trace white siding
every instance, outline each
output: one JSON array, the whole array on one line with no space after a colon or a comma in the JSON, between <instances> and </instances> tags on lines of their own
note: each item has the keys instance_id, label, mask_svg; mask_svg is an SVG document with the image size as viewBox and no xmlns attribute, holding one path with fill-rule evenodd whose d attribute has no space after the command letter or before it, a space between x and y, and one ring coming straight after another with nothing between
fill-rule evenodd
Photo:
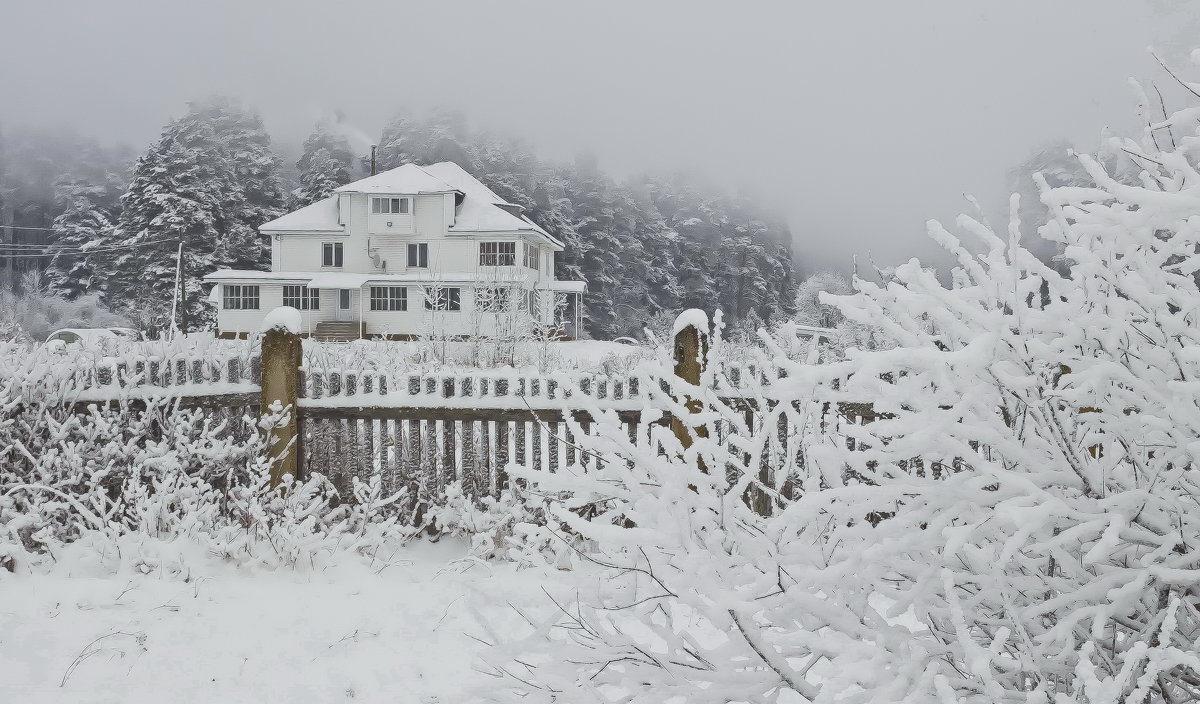
<instances>
[{"instance_id":1,"label":"white siding","mask_svg":"<svg viewBox=\"0 0 1200 704\"><path fill-rule=\"evenodd\" d=\"M370 286L352 290L349 320L353 322L365 321L368 334L414 335L431 334L459 336L494 332L498 320L497 314L478 312L475 303L475 292L472 286L459 284L461 311L426 311L424 303L424 286L408 285L407 311L370 311L369 306ZM283 283L259 283L260 308L256 310L226 310L222 307L218 312L218 330L225 332L257 332L265 315L283 304ZM301 310L302 333L312 333L319 322L337 320L338 289L321 289L319 295L319 310Z\"/></svg>"},{"instance_id":2,"label":"white siding","mask_svg":"<svg viewBox=\"0 0 1200 704\"><path fill-rule=\"evenodd\" d=\"M273 236L271 268L279 272L312 272L335 271L365 274L427 273L431 282L446 274L465 275L484 286L502 283L514 276L530 278L522 284L526 289L553 279L554 251L547 245L539 244L541 265L536 271L523 265L527 242L521 234L450 234L447 228L454 222L454 194L425 194L412 197L412 234L369 234L369 194L340 194L339 199L339 219L345 226L345 234L284 234ZM496 315L475 312L473 285L454 282L461 290L461 312L429 312L424 309L423 286L408 284L408 311L369 311L369 285L352 290L351 321L365 320L368 334L412 335L433 332L451 335L466 335L494 330ZM282 283L269 282L260 284L260 310L218 310L218 326L221 331L256 332L265 314L282 304ZM514 267L479 266L480 242L517 242ZM303 331L311 333L318 322L336 319L337 289L321 289L319 310L302 311ZM407 268L407 243L428 243L428 269ZM322 244L342 243L344 265L340 268L322 267ZM384 266L375 266L369 248L376 252Z\"/></svg>"}]
</instances>

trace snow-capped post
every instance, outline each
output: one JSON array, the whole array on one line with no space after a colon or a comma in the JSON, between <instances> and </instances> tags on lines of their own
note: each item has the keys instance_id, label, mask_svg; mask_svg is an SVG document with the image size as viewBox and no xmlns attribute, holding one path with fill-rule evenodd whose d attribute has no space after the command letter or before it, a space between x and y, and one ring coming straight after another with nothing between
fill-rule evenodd
<instances>
[{"instance_id":1,"label":"snow-capped post","mask_svg":"<svg viewBox=\"0 0 1200 704\"><path fill-rule=\"evenodd\" d=\"M709 321L706 313L698 309L689 309L681 313L677 318L673 327L673 341L674 376L689 385L698 386L706 364L709 341ZM687 417L671 416L671 429L684 449L691 447L694 437L707 437L707 427L703 425L693 425ZM683 403L692 415L698 413L702 410L702 401L687 395ZM701 471L707 471L702 460L697 457L697 462Z\"/></svg>"},{"instance_id":2,"label":"snow-capped post","mask_svg":"<svg viewBox=\"0 0 1200 704\"><path fill-rule=\"evenodd\" d=\"M288 412L282 421L264 429L271 437L268 446L270 455L276 459L271 470L272 486L278 485L286 473L299 479L300 436L298 430L299 369L302 362L302 348L299 334L302 324L300 312L293 307L283 306L274 310L265 317L262 324L264 334L261 345L261 413L268 414L273 404L277 403Z\"/></svg>"}]
</instances>

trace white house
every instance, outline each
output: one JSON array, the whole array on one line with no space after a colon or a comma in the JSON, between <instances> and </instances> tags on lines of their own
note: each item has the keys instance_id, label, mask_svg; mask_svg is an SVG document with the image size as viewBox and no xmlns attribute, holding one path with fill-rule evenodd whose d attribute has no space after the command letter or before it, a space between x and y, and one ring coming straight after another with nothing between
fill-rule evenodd
<instances>
[{"instance_id":1,"label":"white house","mask_svg":"<svg viewBox=\"0 0 1200 704\"><path fill-rule=\"evenodd\" d=\"M522 214L520 206L509 204L453 162L444 162L427 166L406 165L342 186L330 197L262 225L259 231L271 238L271 271L220 270L203 277L215 285L210 295L218 308L218 333L225 336L257 332L265 314L286 304L301 310L306 334L337 339L372 336L408 337L425 334L460 336L488 333L521 317L522 324L556 328L573 337L578 329L583 282L559 281L554 278L554 258L564 245Z\"/></svg>"}]
</instances>

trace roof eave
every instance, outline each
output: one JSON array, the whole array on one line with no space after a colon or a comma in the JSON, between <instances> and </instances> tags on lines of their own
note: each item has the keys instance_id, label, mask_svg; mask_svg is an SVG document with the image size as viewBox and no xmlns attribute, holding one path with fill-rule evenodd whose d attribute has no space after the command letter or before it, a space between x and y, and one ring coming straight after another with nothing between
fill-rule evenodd
<instances>
[{"instance_id":1,"label":"roof eave","mask_svg":"<svg viewBox=\"0 0 1200 704\"><path fill-rule=\"evenodd\" d=\"M265 234L269 235L273 234L322 235L342 235L347 233L344 227L334 228L310 229L286 228L268 228L264 226L259 228L260 234Z\"/></svg>"},{"instance_id":2,"label":"roof eave","mask_svg":"<svg viewBox=\"0 0 1200 704\"><path fill-rule=\"evenodd\" d=\"M532 234L541 236L556 246L566 249L560 240L539 229L534 228L522 229L459 229L452 226L446 229L449 233L459 234L509 235L516 236Z\"/></svg>"}]
</instances>

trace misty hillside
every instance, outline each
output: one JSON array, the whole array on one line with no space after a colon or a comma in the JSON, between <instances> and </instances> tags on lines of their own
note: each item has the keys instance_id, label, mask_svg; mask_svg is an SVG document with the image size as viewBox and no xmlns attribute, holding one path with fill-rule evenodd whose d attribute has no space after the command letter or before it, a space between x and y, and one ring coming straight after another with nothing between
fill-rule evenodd
<instances>
[{"instance_id":1,"label":"misty hillside","mask_svg":"<svg viewBox=\"0 0 1200 704\"><path fill-rule=\"evenodd\" d=\"M86 138L12 128L5 130L0 195L31 240L48 246L46 280L51 291L71 297L98 292L110 305L148 329L161 326L174 284L176 242L182 238L187 253L189 316L194 325L213 318L199 276L224 267L267 269L270 251L256 226L288 210L324 198L336 187L366 175L370 159L352 149L340 126L331 121L319 122L295 164L282 162L256 112L232 100L214 98L192 102L187 114L165 126L162 136L131 165L128 151L103 149ZM747 198L731 195L679 174L644 176L619 183L587 156L568 164L542 161L524 144L469 128L464 115L438 111L425 118L398 117L389 122L378 139L378 170L450 160L462 166L566 245L556 262L557 277L587 282L584 317L586 332L600 340L634 334L683 308L721 309L733 324L785 319L794 309L795 270L789 230L782 220ZM85 257L66 255L82 247L98 251Z\"/></svg>"}]
</instances>

